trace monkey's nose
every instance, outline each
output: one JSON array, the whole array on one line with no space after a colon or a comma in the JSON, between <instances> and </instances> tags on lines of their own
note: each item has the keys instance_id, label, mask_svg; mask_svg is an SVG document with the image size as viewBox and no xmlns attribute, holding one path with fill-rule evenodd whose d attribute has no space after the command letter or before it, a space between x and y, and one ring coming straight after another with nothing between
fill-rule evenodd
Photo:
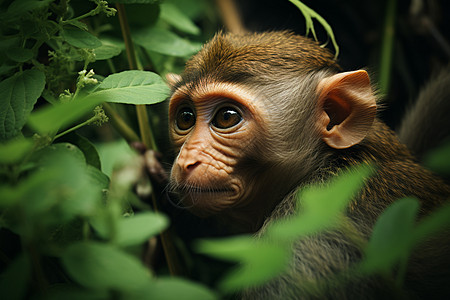
<instances>
[{"instance_id":1,"label":"monkey's nose","mask_svg":"<svg viewBox=\"0 0 450 300\"><path fill-rule=\"evenodd\" d=\"M177 163L178 168L181 174L183 174L183 176L186 176L192 173L197 167L201 165L201 163L199 160L195 159L179 159Z\"/></svg>"},{"instance_id":2,"label":"monkey's nose","mask_svg":"<svg viewBox=\"0 0 450 300\"><path fill-rule=\"evenodd\" d=\"M187 147L185 147L180 153L180 154L177 159L176 164L178 168L178 171L185 176L191 174L197 167L201 165L201 160L202 162L201 156L198 150L196 149L191 149Z\"/></svg>"},{"instance_id":3,"label":"monkey's nose","mask_svg":"<svg viewBox=\"0 0 450 300\"><path fill-rule=\"evenodd\" d=\"M186 171L189 173L190 172L191 172L200 165L200 162L199 161L195 161L197 162L190 163L186 165L185 170Z\"/></svg>"}]
</instances>

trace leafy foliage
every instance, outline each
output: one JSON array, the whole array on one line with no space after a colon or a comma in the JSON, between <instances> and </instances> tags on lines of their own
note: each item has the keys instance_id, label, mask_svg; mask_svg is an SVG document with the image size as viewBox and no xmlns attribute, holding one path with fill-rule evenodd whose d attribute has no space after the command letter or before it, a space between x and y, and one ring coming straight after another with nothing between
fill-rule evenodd
<instances>
[{"instance_id":1,"label":"leafy foliage","mask_svg":"<svg viewBox=\"0 0 450 300\"><path fill-rule=\"evenodd\" d=\"M269 238L278 240L292 242L301 237L316 233L326 229L338 226L342 221L344 209L348 206L349 202L352 197L363 185L365 179L375 171L365 164L360 167L343 174L325 188L321 186L312 186L299 192L298 197L302 204L298 206L297 214L289 219L279 221L266 230Z\"/></svg>"},{"instance_id":2,"label":"leafy foliage","mask_svg":"<svg viewBox=\"0 0 450 300\"><path fill-rule=\"evenodd\" d=\"M168 87L157 74L151 72L139 71L124 71L124 72L113 74L105 78L87 98L85 101L89 101L92 98L102 98L106 102L111 102L133 104L152 104L160 102L167 98L170 91Z\"/></svg>"},{"instance_id":3,"label":"leafy foliage","mask_svg":"<svg viewBox=\"0 0 450 300\"><path fill-rule=\"evenodd\" d=\"M317 40L317 38L314 27L313 22L313 18L317 20L324 28L330 38L335 49L335 58L337 58L339 54L339 47L337 43L332 29L330 25L326 21L326 20L313 10L304 4L300 1L296 0L288 0L292 3L301 11L305 19L306 25L306 35L311 31L315 40Z\"/></svg>"},{"instance_id":4,"label":"leafy foliage","mask_svg":"<svg viewBox=\"0 0 450 300\"><path fill-rule=\"evenodd\" d=\"M0 137L2 140L6 140L15 136L20 132L26 121L38 98L41 94L45 85L45 77L43 73L36 69L32 69L17 73L13 76L5 80L0 83L0 96L3 100L0 105L0 120L1 124L0 129Z\"/></svg>"},{"instance_id":5,"label":"leafy foliage","mask_svg":"<svg viewBox=\"0 0 450 300\"><path fill-rule=\"evenodd\" d=\"M233 262L239 262L240 266L233 270L220 281L219 288L223 291L228 292L232 292L240 290L246 287L261 284L278 275L285 270L289 256L289 249L286 244L279 244L256 239L251 236L240 236L238 237L225 238L217 240L205 240L200 242L197 247L199 252Z\"/></svg>"},{"instance_id":6,"label":"leafy foliage","mask_svg":"<svg viewBox=\"0 0 450 300\"><path fill-rule=\"evenodd\" d=\"M201 33L194 21L168 0L161 10L159 1L130 1L130 11L137 5L152 11L153 22L147 19L138 26L143 30L157 34L145 36L157 44L158 58L167 62L154 67L152 62L154 54L143 48L137 48L139 65L152 65L150 70L126 70L125 43L121 41L119 24L113 16L118 12L105 1L15 0L0 3L1 27L0 107L0 234L2 263L0 282L0 298L19 299L30 295L57 299L61 297L108 299L112 296L137 299L170 298L186 294L193 299L213 299L216 295L203 286L176 278L156 278L153 271L142 263L139 253L148 240L165 230L169 224L167 217L154 211L146 203L139 203L133 190L135 185L145 179L140 158L134 152L124 155L123 147L111 157L98 155L97 147L90 139L96 140L96 128L85 130L89 138L73 131L89 125L105 125L112 118L119 132L130 132L135 135L132 122L128 123L127 105L155 104L164 100L169 95L169 88L155 70L163 73L181 68L186 57L198 49L199 42L190 42L189 37L195 36L201 40ZM103 154L117 146L113 143L101 144ZM161 34L169 34L171 39L161 42ZM172 31L185 28L183 37ZM101 106L108 106L108 114Z\"/></svg>"},{"instance_id":7,"label":"leafy foliage","mask_svg":"<svg viewBox=\"0 0 450 300\"><path fill-rule=\"evenodd\" d=\"M197 243L198 252L240 264L221 281L217 293L202 285L185 279L165 276L166 270L153 269L142 263L141 254L144 244L169 226L169 219L137 198L134 187L148 179L142 168L141 158L125 143L137 140L136 126L140 127L142 139L146 135L142 127L151 132L151 127L163 118L154 105L166 99L169 90L160 75L181 70L187 57L195 53L210 35L201 16L209 2L192 0L116 0L114 9L107 1L12 0L0 2L0 203L0 298L14 299L42 297L52 299L70 298L121 299L216 299L218 293L226 293L261 284L284 271L289 261L291 244L298 239L325 229L345 226L345 206L373 170L365 165L346 174L324 187L310 187L299 192L298 196L302 209L290 218L273 223L261 239L245 236L216 240L203 240ZM360 272L385 272L397 264L405 265L407 256L416 244L448 223L450 207L446 207L416 225L417 201L405 198L394 205L381 217L366 251L366 257L359 267ZM321 17L298 1L292 1L302 10L309 26L315 17L327 30L338 53L332 30ZM448 156L438 154L432 158L448 166ZM132 105L142 108L136 124ZM137 70L130 70L129 56L135 57ZM131 28L130 33L120 34L127 25ZM151 105L148 111L151 118L146 121L147 108L142 105ZM166 130L157 128L155 136ZM104 143L104 136L112 137Z\"/></svg>"},{"instance_id":8,"label":"leafy foliage","mask_svg":"<svg viewBox=\"0 0 450 300\"><path fill-rule=\"evenodd\" d=\"M256 239L252 236L242 236L216 240L203 240L197 246L199 252L221 259L238 263L238 266L223 277L217 286L226 293L236 292L250 286L257 286L275 277L285 271L290 260L293 243L303 238L334 228L346 232L351 236L351 229L346 221L345 210L351 200L353 195L358 192L367 178L377 171L367 165L362 165L345 172L326 185L310 186L298 192L297 212L288 218L279 220L269 223L260 239ZM348 271L355 276L368 276L375 273L386 274L398 266L401 271L397 273L397 283L400 288L403 284L404 276L409 256L414 248L428 238L450 226L450 205L445 205L416 225L417 216L419 209L418 199L406 198L397 201L387 208L378 220L374 228L369 243L363 247L365 255L363 260ZM336 274L336 284L339 284L339 274ZM356 242L362 245L361 240Z\"/></svg>"},{"instance_id":9,"label":"leafy foliage","mask_svg":"<svg viewBox=\"0 0 450 300\"><path fill-rule=\"evenodd\" d=\"M435 149L426 155L425 160L425 165L432 170L438 173L445 175L450 175L450 161L449 157L450 151L450 142L446 141L442 146Z\"/></svg>"},{"instance_id":10,"label":"leafy foliage","mask_svg":"<svg viewBox=\"0 0 450 300\"><path fill-rule=\"evenodd\" d=\"M216 241L204 241L199 244L199 251L223 259L240 262L241 266L222 280L220 287L227 292L235 291L245 287L259 284L275 277L285 270L290 258L289 250L294 242L300 238L317 233L323 230L342 225L343 212L352 196L360 189L364 181L374 170L365 165L343 174L325 188L320 186L312 186L298 192L298 210L296 214L287 219L279 220L271 224L266 228L262 239L256 240L250 236L243 236L236 238L223 239Z\"/></svg>"}]
</instances>

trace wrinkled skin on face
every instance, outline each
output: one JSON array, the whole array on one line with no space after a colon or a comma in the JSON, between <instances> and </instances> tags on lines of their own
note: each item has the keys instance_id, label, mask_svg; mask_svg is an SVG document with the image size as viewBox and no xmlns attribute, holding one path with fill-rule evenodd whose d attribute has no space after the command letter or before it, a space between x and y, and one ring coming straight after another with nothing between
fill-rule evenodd
<instances>
[{"instance_id":1,"label":"wrinkled skin on face","mask_svg":"<svg viewBox=\"0 0 450 300\"><path fill-rule=\"evenodd\" d=\"M181 199L183 205L199 216L207 216L221 212L235 206L246 206L245 197L249 191L244 186L244 178L236 174L236 168L239 162L245 154L245 150L254 142L253 136L255 132L263 130L261 117L263 113L259 107L253 104L255 96L238 85L208 82L199 89L188 85L176 90L171 98L169 109L170 125L170 134L174 147L178 154L171 170L171 186L182 194Z\"/></svg>"},{"instance_id":2,"label":"wrinkled skin on face","mask_svg":"<svg viewBox=\"0 0 450 300\"><path fill-rule=\"evenodd\" d=\"M172 201L185 207L198 216L222 219L229 224L239 224L243 231L255 231L259 228L278 202L293 190L315 166L318 146L321 142L318 130L314 122L318 113L315 88L319 80L330 72L320 71L325 67L336 68L331 54L323 51L315 42L283 32L281 40L279 34L249 35L243 40L232 35L219 34L189 61L182 76L168 76L174 90L169 103L170 134L176 156L171 172L170 188ZM316 69L321 72L311 75Z\"/></svg>"}]
</instances>

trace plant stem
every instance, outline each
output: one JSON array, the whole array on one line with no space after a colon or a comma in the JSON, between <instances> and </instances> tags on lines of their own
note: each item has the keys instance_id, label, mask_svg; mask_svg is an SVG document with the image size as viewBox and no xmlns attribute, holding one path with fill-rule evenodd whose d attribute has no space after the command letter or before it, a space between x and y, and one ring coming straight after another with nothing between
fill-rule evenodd
<instances>
[{"instance_id":1,"label":"plant stem","mask_svg":"<svg viewBox=\"0 0 450 300\"><path fill-rule=\"evenodd\" d=\"M36 248L35 244L31 243L26 246L27 251L31 261L33 273L32 272L33 279L39 292L43 294L47 291L48 287L48 283L45 276L41 263L41 257L37 249Z\"/></svg>"},{"instance_id":2,"label":"plant stem","mask_svg":"<svg viewBox=\"0 0 450 300\"><path fill-rule=\"evenodd\" d=\"M142 140L147 149L158 151L156 144L154 140L152 132L150 126L147 110L145 105L136 105L136 111L138 119L138 122Z\"/></svg>"},{"instance_id":3,"label":"plant stem","mask_svg":"<svg viewBox=\"0 0 450 300\"><path fill-rule=\"evenodd\" d=\"M66 24L64 23L69 23L74 21L78 21L83 19L88 18L88 17L97 15L101 11L100 6L101 5L97 4L97 7L86 13L80 16L72 18L73 19L68 20L64 20L60 23Z\"/></svg>"},{"instance_id":4,"label":"plant stem","mask_svg":"<svg viewBox=\"0 0 450 300\"><path fill-rule=\"evenodd\" d=\"M384 31L382 45L380 67L379 87L381 92L386 95L389 90L391 73L392 63L392 58L394 41L395 29L395 18L396 12L397 0L389 0L387 3L385 24L384 25Z\"/></svg>"},{"instance_id":5,"label":"plant stem","mask_svg":"<svg viewBox=\"0 0 450 300\"><path fill-rule=\"evenodd\" d=\"M134 70L138 70L138 65L134 45L131 38L131 32L128 23L127 19L124 5L120 3L117 3L116 6L118 13L119 20L125 45L130 69ZM156 144L154 140L150 125L146 107L145 105L136 105L136 110L141 137L143 143L147 149L151 149L157 151Z\"/></svg>"},{"instance_id":6,"label":"plant stem","mask_svg":"<svg viewBox=\"0 0 450 300\"><path fill-rule=\"evenodd\" d=\"M110 69L111 73L116 73L116 69L111 59L107 59L107 63Z\"/></svg>"},{"instance_id":7,"label":"plant stem","mask_svg":"<svg viewBox=\"0 0 450 300\"><path fill-rule=\"evenodd\" d=\"M128 143L135 142L140 140L138 136L131 127L128 126L128 125L122 118L114 109L111 105L107 103L103 103L102 105L103 107L110 119L112 124L114 127Z\"/></svg>"},{"instance_id":8,"label":"plant stem","mask_svg":"<svg viewBox=\"0 0 450 300\"><path fill-rule=\"evenodd\" d=\"M116 6L118 14L119 20L128 58L130 69L138 69L136 54L133 43L131 39L131 34L127 19L124 5L117 2ZM178 256L173 245L173 239L169 231L165 231L160 234L163 250L171 275L178 275L182 274L181 265L178 260ZM136 109L142 142L143 142L147 149L152 149L156 151L156 147L150 126L149 120L145 105L136 105ZM154 211L158 211L158 202L155 193L152 193L152 202Z\"/></svg>"},{"instance_id":9,"label":"plant stem","mask_svg":"<svg viewBox=\"0 0 450 300\"><path fill-rule=\"evenodd\" d=\"M55 140L65 135L82 127L86 125L88 125L93 122L99 117L96 116L94 116L84 122L77 125L71 128L70 128L63 132L58 134L54 137L54 141Z\"/></svg>"},{"instance_id":10,"label":"plant stem","mask_svg":"<svg viewBox=\"0 0 450 300\"><path fill-rule=\"evenodd\" d=\"M118 13L119 20L122 33L124 41L126 47L126 51L129 64L129 68L132 70L137 70L137 61L135 52L134 45L131 38L131 32L128 23L124 5L120 3L117 3L116 6Z\"/></svg>"}]
</instances>

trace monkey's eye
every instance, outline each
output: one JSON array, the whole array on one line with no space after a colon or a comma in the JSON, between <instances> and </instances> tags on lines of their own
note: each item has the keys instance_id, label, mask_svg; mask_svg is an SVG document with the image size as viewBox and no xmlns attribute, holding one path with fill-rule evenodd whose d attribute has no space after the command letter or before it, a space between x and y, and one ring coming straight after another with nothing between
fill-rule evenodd
<instances>
[{"instance_id":1,"label":"monkey's eye","mask_svg":"<svg viewBox=\"0 0 450 300\"><path fill-rule=\"evenodd\" d=\"M177 112L176 121L176 126L181 130L187 130L194 126L196 119L195 115L193 111L190 107L184 107Z\"/></svg>"},{"instance_id":2,"label":"monkey's eye","mask_svg":"<svg viewBox=\"0 0 450 300\"><path fill-rule=\"evenodd\" d=\"M224 107L220 109L219 109L215 115L212 121L212 125L217 128L221 129L225 129L230 128L240 123L242 119L242 117L240 113L235 108L231 107Z\"/></svg>"}]
</instances>

